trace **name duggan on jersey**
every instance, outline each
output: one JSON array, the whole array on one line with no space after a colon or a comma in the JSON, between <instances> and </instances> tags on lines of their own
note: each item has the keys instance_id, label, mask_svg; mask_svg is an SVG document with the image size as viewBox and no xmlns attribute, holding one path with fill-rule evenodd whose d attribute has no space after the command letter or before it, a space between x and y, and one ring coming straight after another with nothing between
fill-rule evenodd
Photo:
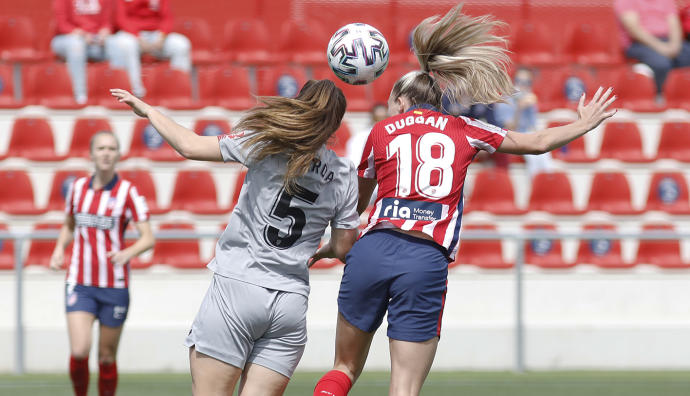
<instances>
[{"instance_id":1,"label":"name duggan on jersey","mask_svg":"<svg viewBox=\"0 0 690 396\"><path fill-rule=\"evenodd\" d=\"M382 212L381 217L420 221L436 221L442 218L443 205L439 203L426 202L422 201L414 201L392 198L382 198Z\"/></svg>"},{"instance_id":2,"label":"name duggan on jersey","mask_svg":"<svg viewBox=\"0 0 690 396\"><path fill-rule=\"evenodd\" d=\"M386 124L384 127L390 135L398 129L402 129L406 126L410 126L414 124L430 125L440 130L445 130L446 125L449 119L445 117L438 117L438 119L433 116L426 117L418 116L408 116L403 119L396 120L395 123ZM421 114L421 112L414 111L415 114Z\"/></svg>"}]
</instances>

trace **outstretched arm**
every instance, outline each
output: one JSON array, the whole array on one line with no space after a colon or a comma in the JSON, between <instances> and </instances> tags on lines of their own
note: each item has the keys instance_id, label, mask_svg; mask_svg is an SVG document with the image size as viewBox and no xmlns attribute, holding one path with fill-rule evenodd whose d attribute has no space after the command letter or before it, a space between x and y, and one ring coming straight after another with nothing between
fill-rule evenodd
<instances>
[{"instance_id":1,"label":"outstretched arm","mask_svg":"<svg viewBox=\"0 0 690 396\"><path fill-rule=\"evenodd\" d=\"M173 148L184 157L188 159L207 161L223 161L217 137L213 136L201 136L186 128L180 125L151 106L125 90L119 89L110 89L111 95L118 99L119 102L125 103L131 107L135 114L144 118L148 118L152 125Z\"/></svg>"},{"instance_id":2,"label":"outstretched arm","mask_svg":"<svg viewBox=\"0 0 690 396\"><path fill-rule=\"evenodd\" d=\"M606 111L615 100L617 96L611 96L613 89L609 88L602 94L603 88L600 87L590 102L585 105L585 94L581 96L577 111L579 119L571 124L542 130L532 133L521 133L510 131L496 151L513 154L540 154L554 150L585 134L596 127L606 119L614 115L616 110Z\"/></svg>"}]
</instances>

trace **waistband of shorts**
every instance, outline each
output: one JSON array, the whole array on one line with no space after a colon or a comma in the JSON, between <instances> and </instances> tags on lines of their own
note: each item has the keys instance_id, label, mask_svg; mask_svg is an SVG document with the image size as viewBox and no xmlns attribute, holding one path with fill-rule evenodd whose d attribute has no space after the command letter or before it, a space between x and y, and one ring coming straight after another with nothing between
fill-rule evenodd
<instances>
[{"instance_id":1,"label":"waistband of shorts","mask_svg":"<svg viewBox=\"0 0 690 396\"><path fill-rule=\"evenodd\" d=\"M385 233L405 240L409 242L415 243L419 243L428 245L436 249L443 254L443 256L447 259L449 263L453 261L450 258L445 248L437 243L437 242L403 233L390 228L383 228L379 229L375 229L370 231L365 235L370 235L374 233Z\"/></svg>"}]
</instances>

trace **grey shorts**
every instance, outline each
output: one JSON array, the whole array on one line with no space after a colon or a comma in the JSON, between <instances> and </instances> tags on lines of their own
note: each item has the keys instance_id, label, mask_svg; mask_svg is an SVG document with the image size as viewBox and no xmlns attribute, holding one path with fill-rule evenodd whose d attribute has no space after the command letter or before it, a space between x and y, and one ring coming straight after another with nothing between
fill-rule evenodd
<instances>
[{"instance_id":1,"label":"grey shorts","mask_svg":"<svg viewBox=\"0 0 690 396\"><path fill-rule=\"evenodd\" d=\"M197 351L234 366L243 369L248 362L266 367L287 377L291 377L303 354L307 338L306 327L306 315L308 298L300 294L269 289L215 274L185 342L186 347L194 346Z\"/></svg>"}]
</instances>

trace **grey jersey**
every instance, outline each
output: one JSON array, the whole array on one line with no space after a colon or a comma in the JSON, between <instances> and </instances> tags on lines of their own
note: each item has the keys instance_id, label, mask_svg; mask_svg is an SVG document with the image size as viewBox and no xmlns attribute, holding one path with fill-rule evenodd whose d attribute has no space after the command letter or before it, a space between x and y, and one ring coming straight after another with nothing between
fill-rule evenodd
<instances>
[{"instance_id":1,"label":"grey jersey","mask_svg":"<svg viewBox=\"0 0 690 396\"><path fill-rule=\"evenodd\" d=\"M219 143L224 161L238 161L249 168L237 203L231 215L229 223L216 245L215 257L207 266L217 274L272 289L292 292L308 295L309 291L307 260L314 254L329 223L335 228L353 229L359 226L359 217L356 211L358 196L357 178L354 165L350 160L338 157L334 152L323 147L318 152L320 161L313 164L307 173L297 181L299 187L292 195L285 192L284 185L287 157L280 155L270 156L260 161L251 161L248 150L242 145L246 137L242 132L220 138Z\"/></svg>"}]
</instances>

